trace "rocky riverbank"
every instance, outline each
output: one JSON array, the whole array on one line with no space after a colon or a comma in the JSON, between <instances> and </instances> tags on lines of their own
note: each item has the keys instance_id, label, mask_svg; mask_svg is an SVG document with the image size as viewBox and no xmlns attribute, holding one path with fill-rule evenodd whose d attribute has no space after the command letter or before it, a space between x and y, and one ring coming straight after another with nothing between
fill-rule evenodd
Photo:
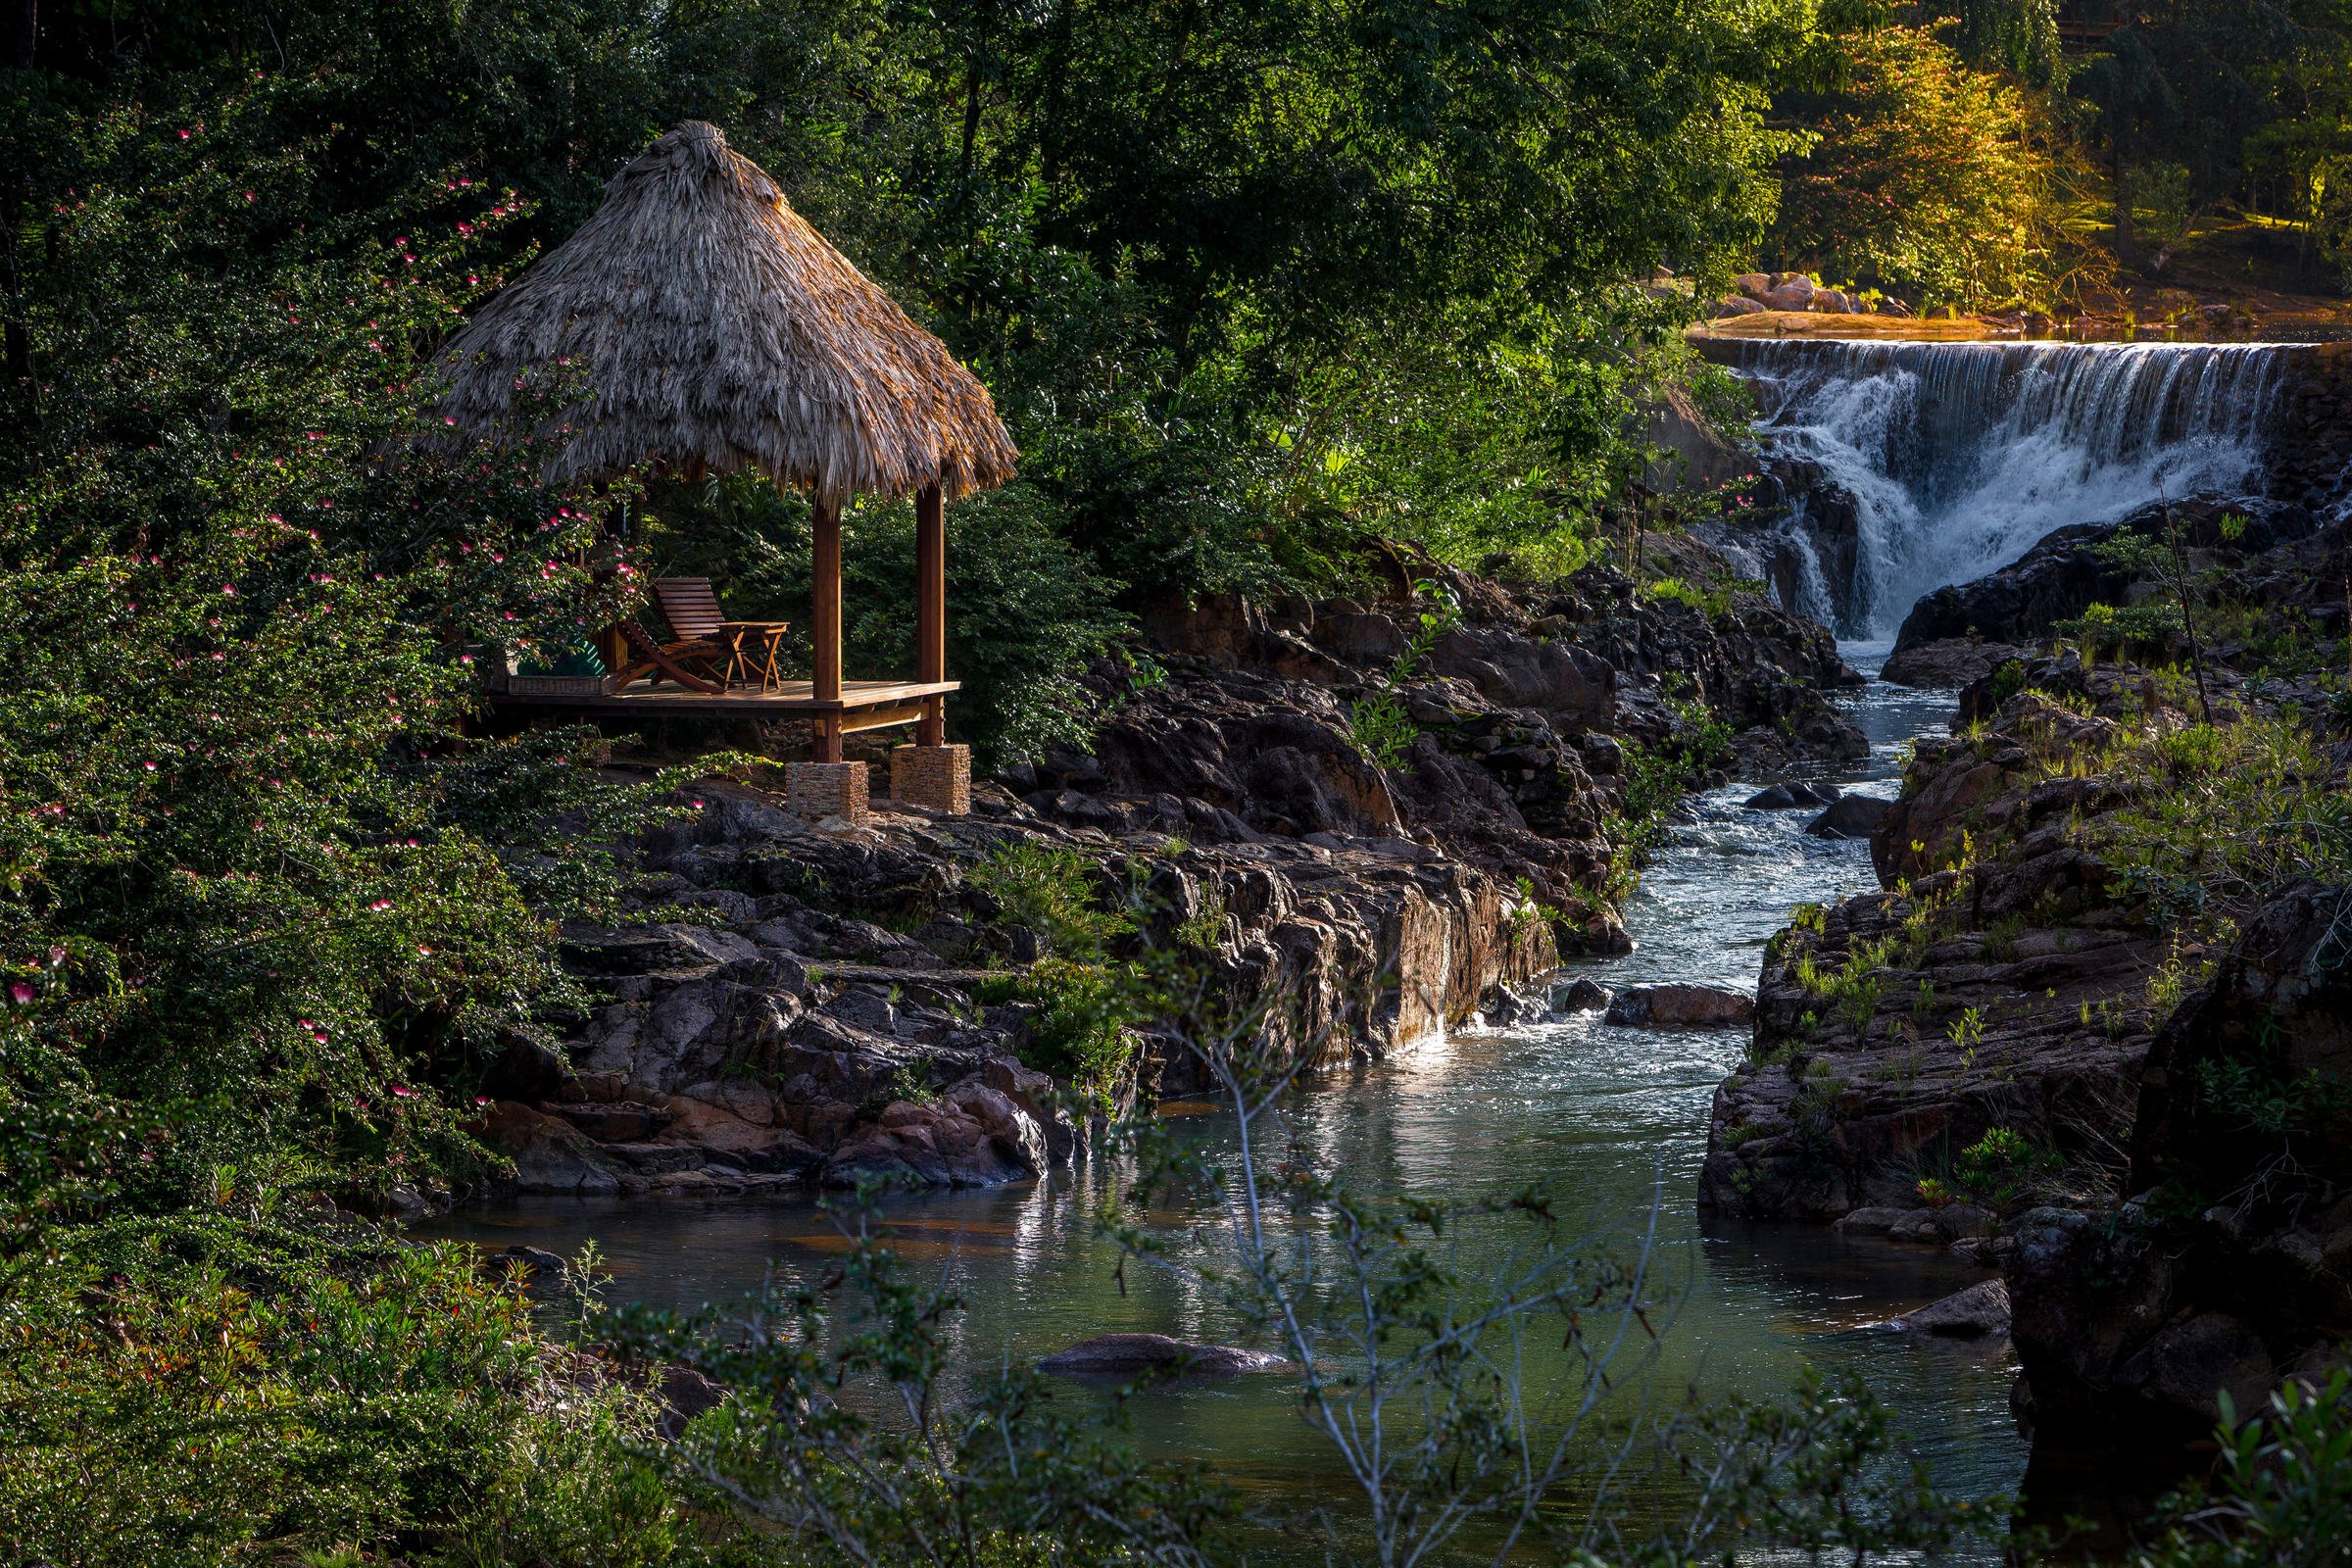
<instances>
[{"instance_id":1,"label":"rocky riverbank","mask_svg":"<svg viewBox=\"0 0 2352 1568\"><path fill-rule=\"evenodd\" d=\"M1921 603L1899 646L1991 663L1963 693L1952 737L1918 745L1897 802L1871 837L1882 891L1799 914L1767 951L1749 1062L1718 1091L1700 1201L1727 1212L1835 1220L1848 1229L1959 1248L2004 1267L2022 1362L2019 1412L2038 1426L2082 1432L2116 1423L2171 1443L2208 1430L2224 1389L2245 1409L2283 1377L2311 1372L2352 1329L2352 1172L2341 1152L2351 1086L2352 829L2343 580L2347 529L2291 506L2247 502L2180 509L2176 531L2158 514L2052 540L2010 569ZM2092 548L2108 535L2164 533L2163 560Z\"/></svg>"},{"instance_id":2,"label":"rocky riverbank","mask_svg":"<svg viewBox=\"0 0 2352 1568\"><path fill-rule=\"evenodd\" d=\"M634 846L642 919L613 930L567 929L564 960L595 998L559 1052L517 1044L488 1076L486 1125L521 1192L713 1196L889 1177L924 1184L986 1185L1039 1175L1084 1140L1056 1098L1077 1080L1117 1095L1182 1091L1185 1082L1152 1046L1151 1019L1120 1021L1139 1051L1110 1071L1071 1056L1100 1043L1088 976L1150 952L1181 954L1220 1009L1310 1068L1379 1054L1446 1026L1533 1009L1560 951L1622 951L1614 902L1625 891L1646 819L1687 781L1861 753L1863 739L1821 694L1855 681L1824 632L1778 610L1700 545L1668 535L1646 564L1676 586L1660 594L1605 566L1548 585L1507 585L1415 562L1386 597L1164 605L1144 617L1148 658L1098 673L1107 713L1090 750L1059 747L978 787L969 817L879 808L867 827L802 823L754 786L710 781L692 819ZM1056 924L1095 921L1103 948L1090 966L1057 950Z\"/></svg>"}]
</instances>

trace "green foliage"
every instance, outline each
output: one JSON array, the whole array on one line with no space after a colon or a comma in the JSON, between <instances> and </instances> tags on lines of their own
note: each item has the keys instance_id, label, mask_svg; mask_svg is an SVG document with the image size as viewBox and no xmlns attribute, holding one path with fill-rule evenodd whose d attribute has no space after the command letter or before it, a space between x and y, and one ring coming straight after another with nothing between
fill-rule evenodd
<instances>
[{"instance_id":1,"label":"green foliage","mask_svg":"<svg viewBox=\"0 0 2352 1568\"><path fill-rule=\"evenodd\" d=\"M408 1534L430 1544L462 1521L467 1539L529 1543L553 1563L624 1565L676 1560L678 1504L626 1450L651 1423L649 1402L552 1349L532 1329L524 1291L479 1267L469 1250L390 1243L370 1227L307 1217L270 1189L224 1178L220 1204L163 1219L127 1219L53 1233L47 1266L13 1266L0 1298L0 1514L10 1521L0 1560L74 1568L257 1560Z\"/></svg>"},{"instance_id":2,"label":"green foliage","mask_svg":"<svg viewBox=\"0 0 2352 1568\"><path fill-rule=\"evenodd\" d=\"M1894 1449L1888 1410L1853 1379L1825 1377L1808 1368L1788 1399L1768 1402L1735 1399L1693 1424L1701 1441L1677 1446L1685 1473L1704 1480L1698 1529L1651 1561L1693 1561L1720 1553L1737 1558L1743 1543L1768 1540L1816 1561L1839 1559L1857 1563L1917 1553L1931 1559L1997 1526L1999 1505L1950 1498L1935 1492L1923 1462L1885 1464Z\"/></svg>"},{"instance_id":3,"label":"green foliage","mask_svg":"<svg viewBox=\"0 0 2352 1568\"><path fill-rule=\"evenodd\" d=\"M2219 725L2183 725L2160 714L2132 724L2093 764L2113 777L2143 782L2125 808L2105 817L2101 853L2152 914L2165 920L2195 919L2211 906L2212 917L2303 876L2333 882L2352 874L2352 802L2328 782L2332 770L2308 730L2294 718L2248 712Z\"/></svg>"},{"instance_id":4,"label":"green foliage","mask_svg":"<svg viewBox=\"0 0 2352 1568\"><path fill-rule=\"evenodd\" d=\"M1997 1127L1988 1131L1980 1141L1961 1151L1955 1169L1958 1178L1971 1194L1997 1207L2007 1207L2029 1192L2037 1173L2055 1165L2055 1158L2011 1128Z\"/></svg>"},{"instance_id":5,"label":"green foliage","mask_svg":"<svg viewBox=\"0 0 2352 1568\"><path fill-rule=\"evenodd\" d=\"M1616 847L1604 894L1616 901L1629 895L1638 882L1640 869L1667 830L1670 812L1696 780L1730 752L1731 729L1702 702L1695 699L1668 699L1677 720L1675 732L1662 744L1652 747L1626 745L1626 787L1608 824L1608 837Z\"/></svg>"},{"instance_id":6,"label":"green foliage","mask_svg":"<svg viewBox=\"0 0 2352 1568\"><path fill-rule=\"evenodd\" d=\"M1728 589L1695 587L1675 576L1663 576L1642 585L1641 593L1651 600L1680 604L1695 610L1710 619L1719 619L1729 615L1732 598Z\"/></svg>"},{"instance_id":7,"label":"green foliage","mask_svg":"<svg viewBox=\"0 0 2352 1568\"><path fill-rule=\"evenodd\" d=\"M1018 840L1003 844L966 871L967 883L999 905L1001 920L1032 930L1048 952L1075 958L1099 955L1103 944L1132 929L1127 916L1102 908L1094 886L1092 863L1074 850Z\"/></svg>"},{"instance_id":8,"label":"green foliage","mask_svg":"<svg viewBox=\"0 0 2352 1568\"><path fill-rule=\"evenodd\" d=\"M543 1033L539 1009L569 995L550 941L554 918L610 907L615 885L604 844L658 815L670 783L616 789L597 773L592 735L550 729L502 740L465 734L474 663L563 638L625 601L636 567L596 538L585 504L541 485L533 452L387 461L417 417L413 378L457 303L477 293L466 268L512 205L455 187L417 196L419 222L388 242L290 227L327 177L303 151L276 145L276 118L307 106L311 87L270 83L182 131L126 113L96 125L76 151L86 182L19 284L44 374L36 407L0 453L0 649L18 674L0 690L0 911L12 1004L0 1010L0 1126L37 1135L50 1153L14 1168L9 1233L41 1208L117 1197L169 1205L220 1163L279 1163L320 1182L373 1190L468 1162L454 1111L495 1041Z\"/></svg>"},{"instance_id":9,"label":"green foliage","mask_svg":"<svg viewBox=\"0 0 2352 1568\"><path fill-rule=\"evenodd\" d=\"M2211 1483L2194 1483L2168 1500L2169 1527L2160 1542L2133 1557L2134 1568L2332 1568L2344 1560L2345 1543L2352 1538L2352 1377L2338 1367L2316 1387L2292 1379L2270 1396L2267 1411L2239 1422L2230 1394L2220 1394L2219 1457Z\"/></svg>"},{"instance_id":10,"label":"green foliage","mask_svg":"<svg viewBox=\"0 0 2352 1568\"><path fill-rule=\"evenodd\" d=\"M1024 1064L1088 1090L1112 1088L1130 1066L1136 1051L1135 1025L1140 1022L1131 987L1108 966L1049 956L1038 960L1022 978L1015 995L1040 1005L1020 1054Z\"/></svg>"},{"instance_id":11,"label":"green foliage","mask_svg":"<svg viewBox=\"0 0 2352 1568\"><path fill-rule=\"evenodd\" d=\"M1784 159L1785 194L1777 231L1780 248L1829 276L1852 277L1920 305L1983 308L2009 303L2050 304L2105 280L2105 255L2085 233L2078 155L2040 101L1995 74L1973 68L1935 29L1890 25L1864 27L1826 39L1828 91L1790 100L1820 131L1810 150Z\"/></svg>"},{"instance_id":12,"label":"green foliage","mask_svg":"<svg viewBox=\"0 0 2352 1568\"><path fill-rule=\"evenodd\" d=\"M1385 768L1397 767L1420 732L1397 692L1417 674L1439 641L1460 622L1460 608L1450 589L1440 582L1425 580L1414 583L1414 596L1420 602L1404 646L1391 662L1382 686L1349 704L1347 729L1351 742L1364 757Z\"/></svg>"},{"instance_id":13,"label":"green foliage","mask_svg":"<svg viewBox=\"0 0 2352 1568\"><path fill-rule=\"evenodd\" d=\"M1229 915L1221 887L1203 887L1199 906L1193 914L1176 923L1171 934L1180 947L1201 953L1213 952L1222 943Z\"/></svg>"},{"instance_id":14,"label":"green foliage","mask_svg":"<svg viewBox=\"0 0 2352 1568\"><path fill-rule=\"evenodd\" d=\"M1361 755L1385 769L1399 766L1421 731L1394 691L1381 690L1352 701L1348 708L1347 730L1348 740Z\"/></svg>"}]
</instances>

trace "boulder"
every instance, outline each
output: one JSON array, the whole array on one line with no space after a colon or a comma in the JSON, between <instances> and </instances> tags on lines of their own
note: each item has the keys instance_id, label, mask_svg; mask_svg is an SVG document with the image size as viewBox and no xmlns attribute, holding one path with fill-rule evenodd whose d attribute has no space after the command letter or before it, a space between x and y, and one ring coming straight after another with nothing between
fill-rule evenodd
<instances>
[{"instance_id":1,"label":"boulder","mask_svg":"<svg viewBox=\"0 0 2352 1568\"><path fill-rule=\"evenodd\" d=\"M482 1119L481 1135L513 1162L514 1191L527 1194L612 1194L618 1189L613 1172L594 1154L591 1141L567 1121L515 1102L497 1101Z\"/></svg>"},{"instance_id":2,"label":"boulder","mask_svg":"<svg viewBox=\"0 0 2352 1568\"><path fill-rule=\"evenodd\" d=\"M2011 660L2030 657L2030 650L2020 645L1960 637L1936 639L1900 650L1889 657L1880 672L1880 678L1892 684L1930 690L1957 690L1984 677Z\"/></svg>"},{"instance_id":3,"label":"boulder","mask_svg":"<svg viewBox=\"0 0 2352 1568\"><path fill-rule=\"evenodd\" d=\"M1998 1278L1984 1281L1892 1320L1895 1326L1909 1332L1955 1338L1978 1338L2008 1333L2011 1315L2009 1298L2005 1283Z\"/></svg>"},{"instance_id":4,"label":"boulder","mask_svg":"<svg viewBox=\"0 0 2352 1568\"><path fill-rule=\"evenodd\" d=\"M1610 992L1589 978L1578 978L1553 997L1553 1005L1556 1010L1567 1012L1586 1012L1605 1009L1610 1004Z\"/></svg>"},{"instance_id":5,"label":"boulder","mask_svg":"<svg viewBox=\"0 0 2352 1568\"><path fill-rule=\"evenodd\" d=\"M1831 805L1839 799L1840 791L1833 785L1817 786L1799 782L1784 782L1772 786L1752 796L1742 803L1743 808L1753 809L1816 808Z\"/></svg>"},{"instance_id":6,"label":"boulder","mask_svg":"<svg viewBox=\"0 0 2352 1568\"><path fill-rule=\"evenodd\" d=\"M1835 1223L1834 1229L1842 1234L1853 1235L1886 1236L1898 1226L1909 1221L1914 1210L1893 1206L1866 1206L1852 1210Z\"/></svg>"},{"instance_id":7,"label":"boulder","mask_svg":"<svg viewBox=\"0 0 2352 1568\"><path fill-rule=\"evenodd\" d=\"M1222 1377L1289 1366L1287 1359L1269 1352L1182 1341L1156 1333L1109 1333L1086 1340L1038 1361L1039 1371L1080 1380L1127 1380L1139 1377L1175 1378Z\"/></svg>"},{"instance_id":8,"label":"boulder","mask_svg":"<svg viewBox=\"0 0 2352 1568\"><path fill-rule=\"evenodd\" d=\"M1680 1029L1746 1027L1754 1021L1754 1000L1745 994L1713 987L1684 984L1667 984L1657 986L1630 988L1617 994L1609 1005L1603 1020L1612 1025Z\"/></svg>"},{"instance_id":9,"label":"boulder","mask_svg":"<svg viewBox=\"0 0 2352 1568\"><path fill-rule=\"evenodd\" d=\"M727 1389L696 1369L672 1362L662 1369L659 1394L662 1410L656 1429L664 1440L676 1442L694 1418L722 1403L727 1396Z\"/></svg>"},{"instance_id":10,"label":"boulder","mask_svg":"<svg viewBox=\"0 0 2352 1568\"><path fill-rule=\"evenodd\" d=\"M1549 1008L1542 996L1524 996L1508 987L1499 984L1490 988L1481 1000L1478 1012L1485 1025L1491 1028L1508 1028L1542 1018Z\"/></svg>"},{"instance_id":11,"label":"boulder","mask_svg":"<svg viewBox=\"0 0 2352 1568\"><path fill-rule=\"evenodd\" d=\"M1800 312L1812 310L1818 288L1809 278L1798 274L1770 290L1764 297L1763 302L1769 310Z\"/></svg>"},{"instance_id":12,"label":"boulder","mask_svg":"<svg viewBox=\"0 0 2352 1568\"><path fill-rule=\"evenodd\" d=\"M1760 301L1772 288L1772 279L1770 274L1759 272L1741 273L1734 279L1734 285L1740 295L1752 300Z\"/></svg>"},{"instance_id":13,"label":"boulder","mask_svg":"<svg viewBox=\"0 0 2352 1568\"><path fill-rule=\"evenodd\" d=\"M1755 298L1736 294L1717 301L1709 308L1712 317L1719 318L1764 313L1768 308Z\"/></svg>"},{"instance_id":14,"label":"boulder","mask_svg":"<svg viewBox=\"0 0 2352 1568\"><path fill-rule=\"evenodd\" d=\"M1867 796L1849 794L1841 797L1805 825L1804 832L1812 836L1833 839L1867 839L1891 808L1891 802Z\"/></svg>"},{"instance_id":15,"label":"boulder","mask_svg":"<svg viewBox=\"0 0 2352 1568\"><path fill-rule=\"evenodd\" d=\"M1052 1163L1047 1137L1036 1119L1004 1094L976 1077L931 1100L894 1102L885 1107L876 1122L853 1134L837 1146L823 1167L821 1179L830 1187L852 1187L864 1177L906 1180L918 1185L961 1188L994 1186L1040 1176Z\"/></svg>"}]
</instances>

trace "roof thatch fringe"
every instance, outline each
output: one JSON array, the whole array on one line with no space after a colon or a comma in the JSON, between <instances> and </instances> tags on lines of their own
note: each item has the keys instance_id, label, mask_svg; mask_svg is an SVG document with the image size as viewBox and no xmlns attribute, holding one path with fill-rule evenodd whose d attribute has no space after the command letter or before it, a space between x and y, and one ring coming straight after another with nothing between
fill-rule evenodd
<instances>
[{"instance_id":1,"label":"roof thatch fringe","mask_svg":"<svg viewBox=\"0 0 2352 1568\"><path fill-rule=\"evenodd\" d=\"M552 482L608 477L648 463L677 473L751 468L839 503L854 493L898 497L936 481L950 500L1007 481L1018 455L982 383L790 208L775 182L707 122L687 122L660 139L610 181L603 206L577 232L486 304L441 352L441 368L453 384L435 412L466 435L504 441L572 431L546 470ZM522 387L554 388L564 373L585 391L553 418L532 421L515 407Z\"/></svg>"}]
</instances>

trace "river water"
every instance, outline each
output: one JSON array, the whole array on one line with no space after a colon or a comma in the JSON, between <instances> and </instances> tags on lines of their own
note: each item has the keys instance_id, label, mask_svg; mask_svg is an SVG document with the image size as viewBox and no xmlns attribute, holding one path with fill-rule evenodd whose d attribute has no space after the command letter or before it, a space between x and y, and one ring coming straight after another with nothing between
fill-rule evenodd
<instances>
[{"instance_id":1,"label":"river water","mask_svg":"<svg viewBox=\"0 0 2352 1568\"><path fill-rule=\"evenodd\" d=\"M2007 1409L2012 1367L2004 1350L1918 1341L1883 1326L1888 1317L1984 1277L1939 1251L1838 1237L1825 1228L1702 1218L1692 1203L1714 1087L1741 1056L1744 1032L1610 1028L1589 1013L1497 1032L1469 1031L1312 1084L1287 1106L1288 1129L1362 1191L1448 1196L1548 1176L1585 1231L1633 1240L1654 1220L1662 1275L1681 1301L1635 1397L1656 1404L1786 1392L1806 1366L1858 1375L1893 1411L1900 1439L1946 1492L1981 1497L2016 1490L2027 1455ZM1033 1358L1097 1333L1139 1330L1231 1343L1238 1328L1180 1280L1131 1267L1122 1294L1111 1248L1090 1229L1116 1177L1100 1162L1032 1186L895 1200L889 1208L902 1256L952 1279L969 1303L957 1329L967 1362ZM1874 886L1865 846L1804 837L1805 812L1745 810L1746 781L1695 798L1626 912L1636 952L1571 967L1610 987L1677 980L1753 988L1764 943L1798 901L1834 899ZM523 1200L448 1216L432 1232L501 1246L519 1240L568 1254L593 1238L613 1277L612 1298L680 1308L746 1296L771 1268L791 1276L824 1268L841 1245L828 1219L807 1200L735 1202L697 1207L606 1200ZM1147 1448L1210 1459L1250 1492L1327 1492L1340 1474L1298 1415L1285 1379L1267 1376L1150 1393L1132 1411ZM1873 683L1850 702L1874 745L1869 762L1830 778L1890 797L1899 743L1946 723L1951 700ZM1215 1152L1231 1149L1228 1121L1205 1113L1184 1123ZM1884 645L1848 648L1860 666L1874 668Z\"/></svg>"}]
</instances>

